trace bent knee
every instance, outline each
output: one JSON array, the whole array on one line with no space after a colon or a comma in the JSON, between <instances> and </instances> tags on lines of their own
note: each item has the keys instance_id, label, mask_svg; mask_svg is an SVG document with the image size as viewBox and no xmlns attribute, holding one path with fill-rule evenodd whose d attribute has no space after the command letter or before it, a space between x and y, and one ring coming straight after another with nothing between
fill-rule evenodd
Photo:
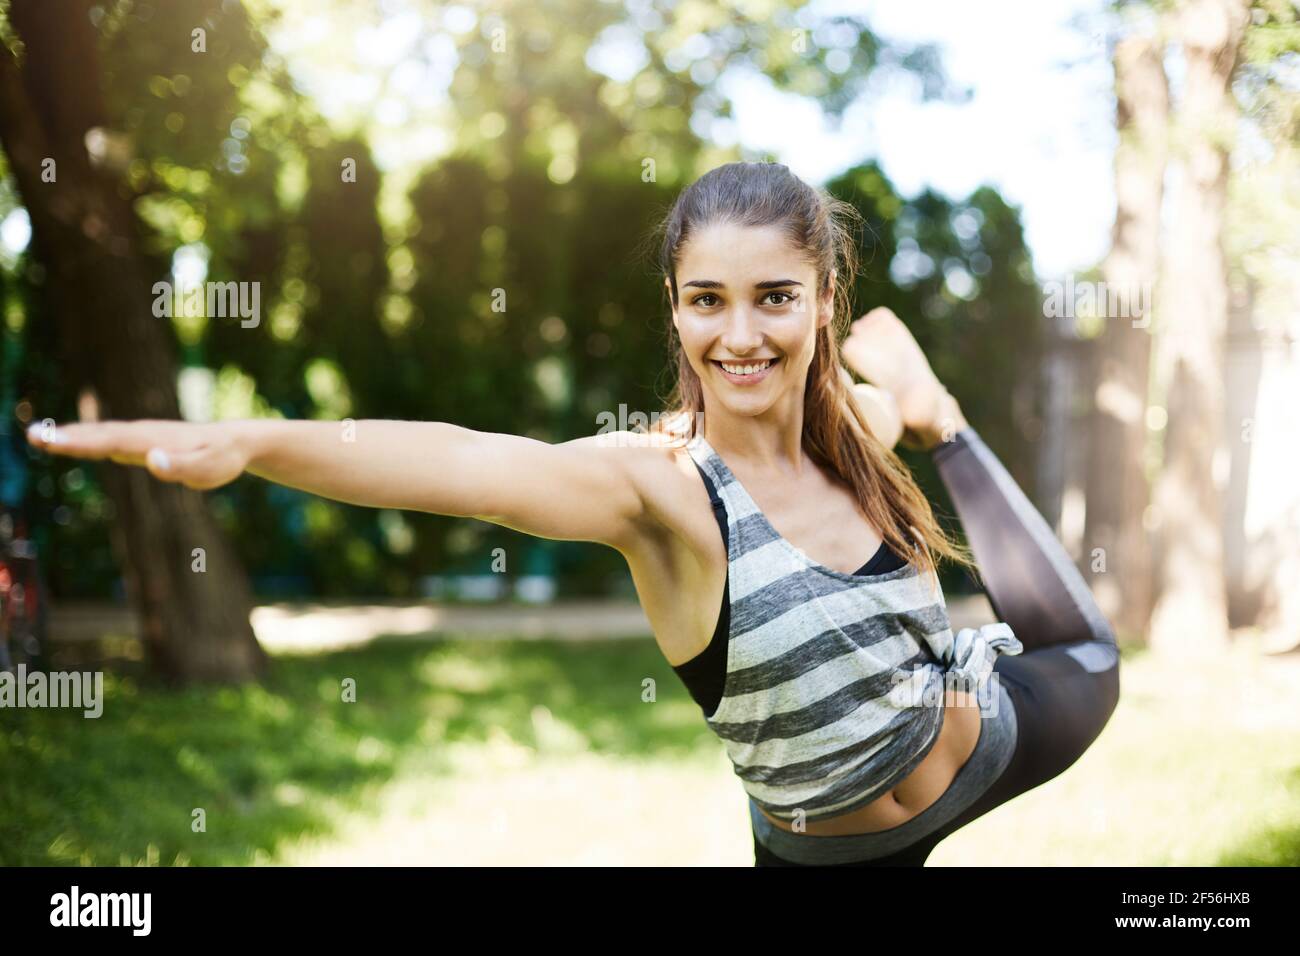
<instances>
[{"instance_id":1,"label":"bent knee","mask_svg":"<svg viewBox=\"0 0 1300 956\"><path fill-rule=\"evenodd\" d=\"M1102 673L1112 670L1118 670L1120 657L1118 647L1113 641L1093 640L1078 643L1064 649L1088 673Z\"/></svg>"},{"instance_id":2,"label":"bent knee","mask_svg":"<svg viewBox=\"0 0 1300 956\"><path fill-rule=\"evenodd\" d=\"M1099 735L1117 708L1120 692L1119 661L1118 651L1115 651L1111 666L1095 673L1097 700L1096 707L1097 711L1095 736Z\"/></svg>"},{"instance_id":3,"label":"bent knee","mask_svg":"<svg viewBox=\"0 0 1300 956\"><path fill-rule=\"evenodd\" d=\"M1064 648L1065 653L1086 672L1091 689L1088 696L1089 702L1086 709L1091 714L1089 736L1090 740L1095 738L1109 721L1118 705L1120 689L1120 653L1115 645L1102 642L1085 642Z\"/></svg>"}]
</instances>

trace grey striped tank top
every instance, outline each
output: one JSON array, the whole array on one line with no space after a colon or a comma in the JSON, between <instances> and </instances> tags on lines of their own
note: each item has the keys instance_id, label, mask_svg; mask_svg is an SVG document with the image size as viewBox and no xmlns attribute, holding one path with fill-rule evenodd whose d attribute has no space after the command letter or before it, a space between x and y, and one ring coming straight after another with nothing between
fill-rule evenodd
<instances>
[{"instance_id":1,"label":"grey striped tank top","mask_svg":"<svg viewBox=\"0 0 1300 956\"><path fill-rule=\"evenodd\" d=\"M862 808L898 784L926 757L939 735L944 718L943 695L947 687L987 695L987 678L999 653L1018 654L1024 649L1005 623L952 633L943 594L933 573L922 576L914 564L876 575L847 574L818 564L777 532L698 429L684 447L713 481L727 514L730 612L726 673L721 703L706 722L722 741L736 773L753 802L776 818L818 820Z\"/></svg>"}]
</instances>

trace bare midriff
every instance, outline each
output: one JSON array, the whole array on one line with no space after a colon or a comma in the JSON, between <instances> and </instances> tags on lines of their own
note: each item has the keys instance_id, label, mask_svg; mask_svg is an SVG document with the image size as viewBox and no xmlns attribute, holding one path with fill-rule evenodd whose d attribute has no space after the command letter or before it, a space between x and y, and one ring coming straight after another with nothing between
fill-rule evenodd
<instances>
[{"instance_id":1,"label":"bare midriff","mask_svg":"<svg viewBox=\"0 0 1300 956\"><path fill-rule=\"evenodd\" d=\"M899 784L864 807L832 818L805 822L800 832L814 836L837 836L879 832L899 826L921 813L938 800L975 750L980 731L980 711L976 695L947 689L944 697L945 713L938 738L923 760ZM781 829L794 833L793 824L773 817L763 811L765 817Z\"/></svg>"}]
</instances>

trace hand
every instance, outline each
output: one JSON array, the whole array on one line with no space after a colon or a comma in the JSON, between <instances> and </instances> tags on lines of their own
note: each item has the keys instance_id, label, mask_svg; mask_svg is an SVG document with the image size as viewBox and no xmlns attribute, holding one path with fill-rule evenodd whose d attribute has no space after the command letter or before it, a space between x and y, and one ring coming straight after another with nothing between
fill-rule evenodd
<instances>
[{"instance_id":1,"label":"hand","mask_svg":"<svg viewBox=\"0 0 1300 956\"><path fill-rule=\"evenodd\" d=\"M157 479L179 483L196 490L208 490L230 483L246 469L249 459L237 422L215 423L194 423L171 420L139 420L70 424L54 426L44 423L33 424L28 431L29 444L52 453L91 460L109 459L117 463L144 467Z\"/></svg>"},{"instance_id":2,"label":"hand","mask_svg":"<svg viewBox=\"0 0 1300 956\"><path fill-rule=\"evenodd\" d=\"M967 426L956 401L938 379L919 345L904 323L887 307L876 307L852 323L848 335L841 346L841 353L846 363L865 379L893 396L903 425L901 444L909 449L928 450Z\"/></svg>"},{"instance_id":3,"label":"hand","mask_svg":"<svg viewBox=\"0 0 1300 956\"><path fill-rule=\"evenodd\" d=\"M887 323L892 320L901 326L901 322L888 307L880 306L872 309L851 323L847 335L841 344L841 356L846 365L860 377L883 387L888 387L879 378L889 378L881 374L888 369L889 355L880 355L880 346L873 335L879 325Z\"/></svg>"}]
</instances>

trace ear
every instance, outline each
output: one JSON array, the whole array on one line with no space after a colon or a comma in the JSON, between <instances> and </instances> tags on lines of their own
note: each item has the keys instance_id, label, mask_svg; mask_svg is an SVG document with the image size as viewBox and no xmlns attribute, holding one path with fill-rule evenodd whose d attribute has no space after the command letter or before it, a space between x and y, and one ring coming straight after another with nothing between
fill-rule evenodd
<instances>
[{"instance_id":1,"label":"ear","mask_svg":"<svg viewBox=\"0 0 1300 956\"><path fill-rule=\"evenodd\" d=\"M817 326L819 328L831 322L834 314L834 306L835 284L838 270L832 269L827 283L827 287L824 293L818 297L818 308L819 312Z\"/></svg>"},{"instance_id":2,"label":"ear","mask_svg":"<svg viewBox=\"0 0 1300 956\"><path fill-rule=\"evenodd\" d=\"M675 327L678 327L678 311L676 307L672 306L672 288L668 277L665 277L664 281L666 292L667 290L671 310L672 312L672 320Z\"/></svg>"}]
</instances>

